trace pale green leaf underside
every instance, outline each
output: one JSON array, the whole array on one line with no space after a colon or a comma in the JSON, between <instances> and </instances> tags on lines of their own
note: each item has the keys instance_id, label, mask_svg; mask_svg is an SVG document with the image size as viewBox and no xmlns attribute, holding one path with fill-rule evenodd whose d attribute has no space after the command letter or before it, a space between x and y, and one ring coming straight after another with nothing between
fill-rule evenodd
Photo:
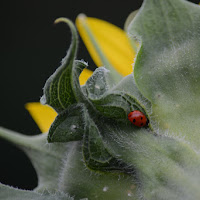
<instances>
[{"instance_id":1,"label":"pale green leaf underside","mask_svg":"<svg viewBox=\"0 0 200 200\"><path fill-rule=\"evenodd\" d=\"M74 197L75 200L79 200L84 198L93 199L97 197L100 199L106 199L115 200L118 198L132 200L135 193L136 187L134 180L130 178L130 176L123 173L103 173L97 174L94 170L94 172L87 168L84 161L82 151L82 143L80 142L57 143L49 144L47 142L47 134L31 137L22 135L15 132L10 131L6 129L0 128L0 137L6 139L21 148L29 157L37 173L39 181L34 193L28 192L20 192L15 193L15 189L9 187L4 185L0 186L0 191L5 191L0 193L0 199L4 200L25 200L24 196L28 199L37 199L41 195L47 190L52 194L57 193L59 198L59 192L62 194L69 194ZM47 197L45 193L44 198L46 200L51 200L51 196ZM10 196L6 199L7 195L8 191ZM16 196L19 195L19 198ZM43 200L42 196L41 200Z\"/></svg>"},{"instance_id":2,"label":"pale green leaf underside","mask_svg":"<svg viewBox=\"0 0 200 200\"><path fill-rule=\"evenodd\" d=\"M94 71L92 75L87 81L85 86L86 86L87 93L87 97L92 100L97 99L98 99L111 87L110 84L109 76L110 74L109 70L103 67L99 67Z\"/></svg>"},{"instance_id":3,"label":"pale green leaf underside","mask_svg":"<svg viewBox=\"0 0 200 200\"><path fill-rule=\"evenodd\" d=\"M108 122L103 122L102 131L106 146L110 152L118 158L128 163L129 169L133 169L133 176L135 171L137 179L140 183L140 187L137 191L137 199L158 200L168 200L172 199L183 200L194 200L199 199L200 193L199 189L200 159L198 154L191 149L189 145L188 145L167 137L159 137L150 133L148 129L135 127L126 125L123 123L112 124ZM109 130L109 134L106 134L106 130Z\"/></svg>"},{"instance_id":4,"label":"pale green leaf underside","mask_svg":"<svg viewBox=\"0 0 200 200\"><path fill-rule=\"evenodd\" d=\"M33 191L29 191L23 190L18 189L7 186L4 185L0 183L0 199L3 200L73 200L75 199L70 197L66 194L57 192L58 193L50 194L49 192L45 191L41 194Z\"/></svg>"},{"instance_id":5,"label":"pale green leaf underside","mask_svg":"<svg viewBox=\"0 0 200 200\"><path fill-rule=\"evenodd\" d=\"M129 25L129 32L131 35L135 35L142 41L140 50L135 63L134 72L135 81L139 89L144 96L151 101L152 105L153 117L160 129L169 130L168 134L183 137L194 145L193 147L199 148L200 138L199 130L200 118L200 58L199 54L200 48L200 6L181 0L167 0L163 1L153 0L146 0L143 5L138 15L134 18L133 22Z\"/></svg>"}]
</instances>

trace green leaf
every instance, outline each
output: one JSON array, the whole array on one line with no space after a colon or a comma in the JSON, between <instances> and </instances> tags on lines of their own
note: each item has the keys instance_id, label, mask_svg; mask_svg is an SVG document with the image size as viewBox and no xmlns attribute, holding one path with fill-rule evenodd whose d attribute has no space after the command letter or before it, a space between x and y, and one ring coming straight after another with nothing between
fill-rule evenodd
<instances>
[{"instance_id":1,"label":"green leaf","mask_svg":"<svg viewBox=\"0 0 200 200\"><path fill-rule=\"evenodd\" d=\"M138 13L139 10L135 10L129 14L125 22L124 26L124 30L127 31L128 27L132 21ZM136 49L137 49L137 48L136 47Z\"/></svg>"},{"instance_id":2,"label":"green leaf","mask_svg":"<svg viewBox=\"0 0 200 200\"><path fill-rule=\"evenodd\" d=\"M94 199L107 199L111 200L122 199L126 199L128 200L135 199L135 192L137 188L136 184L134 179L130 178L129 174L115 172L111 173L97 173L96 171L92 171L85 166L85 162L83 160L82 143L78 142L73 142L70 151L67 155L67 159L64 160L63 170L61 174L61 180L60 189L68 192L71 196L75 196L75 199L79 200L83 198Z\"/></svg>"},{"instance_id":3,"label":"green leaf","mask_svg":"<svg viewBox=\"0 0 200 200\"><path fill-rule=\"evenodd\" d=\"M131 98L133 98L135 102L137 102L138 105L144 109L146 113L150 114L151 112L151 104L149 100L144 97L138 89L137 84L136 86L135 80L132 73L122 79L121 82L114 87L112 88L111 92L118 92L118 91L122 92Z\"/></svg>"},{"instance_id":4,"label":"green leaf","mask_svg":"<svg viewBox=\"0 0 200 200\"><path fill-rule=\"evenodd\" d=\"M47 134L43 134L35 136L27 136L1 128L0 131L0 136L15 144L16 145L26 153L30 159L37 173L38 177L38 183L37 190L42 190L47 189L50 191L55 191L58 189L58 185L60 177L60 168L63 164L63 157L65 157L67 150L68 152L69 145L63 144L48 144L47 141Z\"/></svg>"},{"instance_id":5,"label":"green leaf","mask_svg":"<svg viewBox=\"0 0 200 200\"><path fill-rule=\"evenodd\" d=\"M91 199L97 198L102 199L116 200L117 198L124 199L133 199L137 188L133 179L130 179L129 175L122 173L102 173L98 174L86 168L82 151L82 142L77 142L59 143L47 144L46 141L47 134L43 134L38 136L26 136L10 131L6 129L0 128L0 137L1 137L13 143L26 152L37 172L39 182L35 192L23 191L22 192L4 185L0 185L0 199L4 199L7 194L9 200L25 200L24 196L28 199L40 199L38 198L51 200L51 195L48 199L46 192L47 191L54 196L52 197L59 200L60 196L67 193L74 197L74 199L78 200L86 198Z\"/></svg>"},{"instance_id":6,"label":"green leaf","mask_svg":"<svg viewBox=\"0 0 200 200\"><path fill-rule=\"evenodd\" d=\"M48 80L46 82L44 88L44 94L41 99L41 103L43 104L47 104L51 106L59 113L64 110L70 105L76 102L80 97L82 93L80 88L79 79L78 79L81 72L87 65L85 62L81 61L75 61L75 59L77 51L77 47L78 37L77 32L73 24L70 20L64 18L60 18L55 22L64 22L68 24L71 30L72 34L72 42L67 54L63 60L61 66L56 70L54 74L50 76Z\"/></svg>"},{"instance_id":7,"label":"green leaf","mask_svg":"<svg viewBox=\"0 0 200 200\"><path fill-rule=\"evenodd\" d=\"M111 123L107 121L104 121L101 127L103 135L102 136L106 147L113 156L125 162L130 169L134 169L132 175L136 174L138 184L141 188L137 190L136 199L145 199L152 200L169 199L186 200L190 199L194 200L199 199L200 195L199 187L200 161L199 155L187 144L181 141L166 137L159 137L154 135L149 129L139 128L119 122L117 123ZM107 134L107 130L109 130L109 134Z\"/></svg>"},{"instance_id":8,"label":"green leaf","mask_svg":"<svg viewBox=\"0 0 200 200\"><path fill-rule=\"evenodd\" d=\"M87 97L92 100L97 99L98 99L107 91L111 88L112 88L113 84L111 82L110 71L103 67L98 67L93 73L91 77L87 80L86 85L85 83L86 89Z\"/></svg>"},{"instance_id":9,"label":"green leaf","mask_svg":"<svg viewBox=\"0 0 200 200\"><path fill-rule=\"evenodd\" d=\"M88 114L87 114L86 118L85 116L86 122L85 133L83 143L83 153L84 159L87 165L90 169L103 171L120 169L119 164L120 166L120 162L118 161L108 152L103 143L102 137L99 129L97 126L97 122L96 124Z\"/></svg>"},{"instance_id":10,"label":"green leaf","mask_svg":"<svg viewBox=\"0 0 200 200\"><path fill-rule=\"evenodd\" d=\"M69 108L59 114L54 121L51 126L49 130L48 137L48 142L65 142L82 140L84 132L84 113L83 115L84 109L85 109L83 104L77 104L67 107Z\"/></svg>"},{"instance_id":11,"label":"green leaf","mask_svg":"<svg viewBox=\"0 0 200 200\"><path fill-rule=\"evenodd\" d=\"M151 112L151 105L149 101L145 98L143 97L139 91L136 86L132 75L123 78L116 86L112 87L108 90L104 90L106 91L98 98L96 98L90 99L97 110L104 116L115 119L127 121L127 115L133 110L139 110L144 113L149 117L149 116ZM96 81L95 77L92 76L93 83L91 87L96 85L96 82L98 83L99 80ZM102 84L105 83L103 76L101 76Z\"/></svg>"},{"instance_id":12,"label":"green leaf","mask_svg":"<svg viewBox=\"0 0 200 200\"><path fill-rule=\"evenodd\" d=\"M200 119L199 115L200 111L200 58L199 54L200 50L200 6L196 5L183 0L146 0L143 5L140 11L129 26L129 33L138 37L141 41L141 46L134 67L134 75L137 86L141 92L152 104L152 117L157 124L161 135L163 130L173 137L180 137L191 143L192 147L199 149L200 139L199 129Z\"/></svg>"},{"instance_id":13,"label":"green leaf","mask_svg":"<svg viewBox=\"0 0 200 200\"><path fill-rule=\"evenodd\" d=\"M45 191L42 193L43 194L32 191L27 191L14 188L7 186L4 185L0 183L0 199L3 200L56 200L73 200L75 199L70 197L66 194L57 192L55 193L50 193L47 191Z\"/></svg>"},{"instance_id":14,"label":"green leaf","mask_svg":"<svg viewBox=\"0 0 200 200\"><path fill-rule=\"evenodd\" d=\"M82 60L75 60L72 73L72 87L77 100L77 102L82 102L86 103L87 101L87 99L86 99L83 91L81 86L80 85L79 81L79 77L82 72L84 68L88 67L88 64Z\"/></svg>"}]
</instances>

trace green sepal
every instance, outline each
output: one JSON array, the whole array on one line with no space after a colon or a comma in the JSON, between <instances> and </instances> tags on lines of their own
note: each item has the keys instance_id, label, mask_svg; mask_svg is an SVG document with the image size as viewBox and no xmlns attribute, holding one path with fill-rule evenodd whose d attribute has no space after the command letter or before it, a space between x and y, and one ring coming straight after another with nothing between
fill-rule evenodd
<instances>
[{"instance_id":1,"label":"green sepal","mask_svg":"<svg viewBox=\"0 0 200 200\"><path fill-rule=\"evenodd\" d=\"M135 80L133 74L130 74L122 79L121 82L114 87L112 88L112 92L116 92L120 91L121 92L127 96L127 98L133 99L133 101L139 106L137 107L141 107L141 108L146 114L150 115L151 111L151 102L146 98L142 95L137 86L135 82Z\"/></svg>"},{"instance_id":2,"label":"green sepal","mask_svg":"<svg viewBox=\"0 0 200 200\"><path fill-rule=\"evenodd\" d=\"M103 116L115 119L122 120L126 120L127 118L128 113L134 110L139 110L144 113L145 113L143 108L135 101L135 99L125 93L121 92L113 92L115 93L108 94L104 97L98 100L96 100L92 101L95 106L95 107Z\"/></svg>"},{"instance_id":3,"label":"green sepal","mask_svg":"<svg viewBox=\"0 0 200 200\"><path fill-rule=\"evenodd\" d=\"M83 70L83 69L88 67L88 65L85 61L81 60L75 60L73 69L72 74L72 85L77 102L84 102L86 103L87 101L85 97L84 92L82 89L81 85L80 87L79 77Z\"/></svg>"},{"instance_id":4,"label":"green sepal","mask_svg":"<svg viewBox=\"0 0 200 200\"><path fill-rule=\"evenodd\" d=\"M75 61L76 53L77 53L78 37L76 29L71 21L67 19L63 18L57 20L59 21L57 22L64 22L68 24L71 30L72 34L72 42L67 54L63 60L61 65L49 78L46 82L44 88L44 94L41 99L41 103L50 105L52 107L59 113L66 109L69 105L73 104L78 101L81 95L81 91L79 83L79 76L83 69L83 68L87 67L87 63L86 63L82 61Z\"/></svg>"},{"instance_id":5,"label":"green sepal","mask_svg":"<svg viewBox=\"0 0 200 200\"><path fill-rule=\"evenodd\" d=\"M127 120L127 116L131 111L135 110L139 110L149 117L149 116L151 112L151 105L149 101L141 95L134 81L133 75L132 74L125 77L115 86L108 88L110 87L101 90L103 91L101 95L95 96L97 98L91 98L94 96L90 95L89 94L89 99L93 104L93 105L96 109L98 111L104 116L110 118L121 120ZM94 89L96 84L100 85L107 87L107 85L103 76L102 75L100 79L96 76L91 76L92 83L89 82L87 90L91 89L89 90L92 92L96 91Z\"/></svg>"},{"instance_id":6,"label":"green sepal","mask_svg":"<svg viewBox=\"0 0 200 200\"><path fill-rule=\"evenodd\" d=\"M108 151L105 147L101 133L97 125L99 123L95 123L93 119L87 114L85 118L86 119L84 139L83 142L83 152L84 160L86 164L90 169L103 171L107 171L120 169L119 165L122 164L114 158Z\"/></svg>"},{"instance_id":7,"label":"green sepal","mask_svg":"<svg viewBox=\"0 0 200 200\"><path fill-rule=\"evenodd\" d=\"M65 142L82 140L84 132L84 117L83 113L85 109L83 104L77 104L67 107L69 108L59 114L54 121L51 126L49 130L48 137L48 142Z\"/></svg>"},{"instance_id":8,"label":"green sepal","mask_svg":"<svg viewBox=\"0 0 200 200\"><path fill-rule=\"evenodd\" d=\"M92 100L98 99L107 91L113 86L113 83L110 81L112 80L110 76L110 71L107 69L103 67L99 67L94 71L92 75L87 81L85 85L86 89L87 97Z\"/></svg>"}]
</instances>

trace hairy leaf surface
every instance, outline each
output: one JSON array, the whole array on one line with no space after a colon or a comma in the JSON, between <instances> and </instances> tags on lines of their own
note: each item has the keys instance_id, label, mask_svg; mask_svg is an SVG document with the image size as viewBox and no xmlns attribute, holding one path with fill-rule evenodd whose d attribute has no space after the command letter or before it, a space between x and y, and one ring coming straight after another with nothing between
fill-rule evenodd
<instances>
[{"instance_id":1,"label":"hairy leaf surface","mask_svg":"<svg viewBox=\"0 0 200 200\"><path fill-rule=\"evenodd\" d=\"M140 11L129 26L129 33L132 35L136 35L141 41L141 46L135 63L134 72L135 81L140 91L152 104L152 116L155 120L161 130L168 131L170 135L174 136L175 135L181 137L195 145L192 147L199 149L200 137L199 131L200 117L200 88L200 58L199 54L200 50L200 7L196 5L183 0L167 0L163 1L153 0L146 0L143 5Z\"/></svg>"}]
</instances>

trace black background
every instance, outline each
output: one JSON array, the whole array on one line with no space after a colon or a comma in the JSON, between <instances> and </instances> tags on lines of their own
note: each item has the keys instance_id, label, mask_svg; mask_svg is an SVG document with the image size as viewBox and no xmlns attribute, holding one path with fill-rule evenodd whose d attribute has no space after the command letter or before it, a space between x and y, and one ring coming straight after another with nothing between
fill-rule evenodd
<instances>
[{"instance_id":1,"label":"black background","mask_svg":"<svg viewBox=\"0 0 200 200\"><path fill-rule=\"evenodd\" d=\"M0 43L0 59L1 73L0 84L1 88L0 97L0 125L7 128L29 135L39 134L40 132L36 125L28 113L24 108L25 103L38 101L42 95L42 89L46 80L55 70L59 65L61 60L64 56L70 44L71 37L69 29L66 25L62 24L57 25L53 25L54 20L59 17L67 17L74 21L76 17L79 13L84 13L89 16L99 18L110 22L122 28L123 28L125 20L130 12L139 8L142 4L142 0L129 0L125 1L107 0L92 1L76 0L58 0L54 1L40 0L28 1L30 0L8 1L2 1L0 5L1 24L0 28L1 32ZM24 153L6 141L0 140L0 182L20 188L25 189L33 189L37 184L37 179L36 174L30 162ZM96 68L81 40L77 59L83 59L89 62L91 69ZM198 3L197 0L192 2Z\"/></svg>"}]
</instances>

